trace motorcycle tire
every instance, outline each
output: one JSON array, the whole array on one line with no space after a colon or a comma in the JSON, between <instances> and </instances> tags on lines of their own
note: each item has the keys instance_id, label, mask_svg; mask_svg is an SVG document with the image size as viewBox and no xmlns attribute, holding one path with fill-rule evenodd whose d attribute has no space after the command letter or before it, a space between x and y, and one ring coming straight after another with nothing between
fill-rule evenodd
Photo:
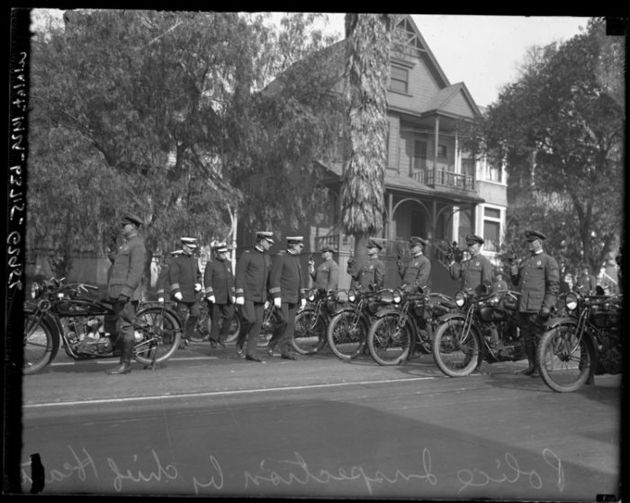
<instances>
[{"instance_id":1,"label":"motorcycle tire","mask_svg":"<svg viewBox=\"0 0 630 503\"><path fill-rule=\"evenodd\" d=\"M379 365L386 366L398 365L407 360L413 349L414 337L411 327L407 322L403 328L398 327L400 314L396 313L390 313L375 320L371 325L368 333L367 342L370 355Z\"/></svg>"},{"instance_id":2,"label":"motorcycle tire","mask_svg":"<svg viewBox=\"0 0 630 503\"><path fill-rule=\"evenodd\" d=\"M435 332L432 344L432 351L434 360L439 369L446 375L450 377L461 377L469 375L478 367L481 362L482 351L480 338L473 326L465 337L463 333L464 323L464 318L455 318L442 323Z\"/></svg>"},{"instance_id":3,"label":"motorcycle tire","mask_svg":"<svg viewBox=\"0 0 630 503\"><path fill-rule=\"evenodd\" d=\"M23 354L23 374L28 375L36 373L46 367L54 358L58 352L59 344L59 338L52 321L44 317L37 321L33 314L29 314L25 313L24 327Z\"/></svg>"},{"instance_id":4,"label":"motorcycle tire","mask_svg":"<svg viewBox=\"0 0 630 503\"><path fill-rule=\"evenodd\" d=\"M139 327L135 330L143 335L143 339L135 343L134 350L135 359L140 363L147 365L154 363L161 363L169 359L178 350L182 335L182 325L176 313L167 308L155 307L143 307L136 314L136 323Z\"/></svg>"},{"instance_id":5,"label":"motorcycle tire","mask_svg":"<svg viewBox=\"0 0 630 503\"><path fill-rule=\"evenodd\" d=\"M351 311L343 311L336 314L331 318L327 331L327 342L332 352L340 359L344 361L349 361L355 358L362 353L366 343L369 326L365 317L360 315L357 320L357 315Z\"/></svg>"},{"instance_id":6,"label":"motorcycle tire","mask_svg":"<svg viewBox=\"0 0 630 503\"><path fill-rule=\"evenodd\" d=\"M204 342L209 340L212 328L212 321L210 313L208 309L202 309L201 314L197 321L195 328L191 337L192 342ZM223 342L228 343L233 342L237 339L240 329L241 320L239 314L235 313L232 319L230 329L226 337Z\"/></svg>"},{"instance_id":7,"label":"motorcycle tire","mask_svg":"<svg viewBox=\"0 0 630 503\"><path fill-rule=\"evenodd\" d=\"M595 351L590 339L587 335L583 335L579 341L576 338L574 325L560 325L544 333L537 347L537 355L541 377L548 387L557 392L574 392L584 385L594 371Z\"/></svg>"},{"instance_id":8,"label":"motorcycle tire","mask_svg":"<svg viewBox=\"0 0 630 503\"><path fill-rule=\"evenodd\" d=\"M295 320L295 327L294 336L292 340L292 346L297 353L304 355L309 355L317 353L324 347L327 342L326 334L327 324L323 316L317 316L314 310L305 309L297 313Z\"/></svg>"}]
</instances>

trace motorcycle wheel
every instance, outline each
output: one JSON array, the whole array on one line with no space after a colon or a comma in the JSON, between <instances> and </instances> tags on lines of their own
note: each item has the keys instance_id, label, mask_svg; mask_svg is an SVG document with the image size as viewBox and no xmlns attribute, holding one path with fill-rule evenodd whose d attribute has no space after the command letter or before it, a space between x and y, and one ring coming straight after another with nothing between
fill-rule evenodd
<instances>
[{"instance_id":1,"label":"motorcycle wheel","mask_svg":"<svg viewBox=\"0 0 630 503\"><path fill-rule=\"evenodd\" d=\"M327 331L327 339L329 347L336 356L342 360L347 361L355 358L362 353L364 347L367 339L368 327L364 317L360 315L355 324L356 313L348 311L343 311L333 316L329 324Z\"/></svg>"},{"instance_id":2,"label":"motorcycle wheel","mask_svg":"<svg viewBox=\"0 0 630 503\"><path fill-rule=\"evenodd\" d=\"M573 392L580 388L588 379L592 372L595 358L594 349L584 334L578 342L575 332L575 325L561 325L544 333L537 348L537 356L542 379L551 389L557 392Z\"/></svg>"},{"instance_id":3,"label":"motorcycle wheel","mask_svg":"<svg viewBox=\"0 0 630 503\"><path fill-rule=\"evenodd\" d=\"M321 350L327 341L326 336L326 324L322 316L317 316L314 310L303 310L296 315L294 336L292 342L292 346L297 353L304 355L314 354Z\"/></svg>"},{"instance_id":4,"label":"motorcycle wheel","mask_svg":"<svg viewBox=\"0 0 630 503\"><path fill-rule=\"evenodd\" d=\"M367 340L368 348L371 356L378 364L384 366L397 365L405 361L409 356L414 337L408 322L404 327L400 328L398 326L400 315L396 313L392 313L377 319L373 322L369 330Z\"/></svg>"},{"instance_id":5,"label":"motorcycle wheel","mask_svg":"<svg viewBox=\"0 0 630 503\"><path fill-rule=\"evenodd\" d=\"M182 335L182 328L181 323L176 313L167 309L158 307L147 307L139 310L136 316L136 323L140 326L136 330L143 334L143 339L135 344L134 349L135 357L138 362L147 365L155 362L160 363L165 361L173 355L178 349ZM153 345L154 342L158 344Z\"/></svg>"},{"instance_id":6,"label":"motorcycle wheel","mask_svg":"<svg viewBox=\"0 0 630 503\"><path fill-rule=\"evenodd\" d=\"M241 329L241 319L239 314L236 312L232 319L229 331L227 336L223 342L230 343L236 341L237 338Z\"/></svg>"},{"instance_id":7,"label":"motorcycle wheel","mask_svg":"<svg viewBox=\"0 0 630 503\"><path fill-rule=\"evenodd\" d=\"M55 330L49 322L44 318L37 320L33 314L25 315L24 325L23 356L23 374L27 375L36 373L48 365L57 353L59 345L59 340L55 335Z\"/></svg>"},{"instance_id":8,"label":"motorcycle wheel","mask_svg":"<svg viewBox=\"0 0 630 503\"><path fill-rule=\"evenodd\" d=\"M194 328L190 339L194 342L200 342L207 341L211 332L212 321L208 308L203 308Z\"/></svg>"},{"instance_id":9,"label":"motorcycle wheel","mask_svg":"<svg viewBox=\"0 0 630 503\"><path fill-rule=\"evenodd\" d=\"M480 362L481 352L481 348L480 339L472 327L466 336L463 335L464 319L456 318L447 321L439 326L434 336L432 344L432 351L434 360L436 364L445 375L452 377L460 377L469 375L475 370Z\"/></svg>"}]
</instances>

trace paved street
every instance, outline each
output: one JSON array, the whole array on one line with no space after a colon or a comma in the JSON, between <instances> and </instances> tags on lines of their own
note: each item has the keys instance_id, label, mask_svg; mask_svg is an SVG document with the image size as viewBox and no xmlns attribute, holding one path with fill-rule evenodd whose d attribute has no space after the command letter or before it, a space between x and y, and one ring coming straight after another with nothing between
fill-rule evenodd
<instances>
[{"instance_id":1,"label":"paved street","mask_svg":"<svg viewBox=\"0 0 630 503\"><path fill-rule=\"evenodd\" d=\"M484 365L479 374L455 380L442 375L427 354L399 367L380 367L366 357L349 364L339 361L330 353L289 361L272 358L266 365L237 359L232 346L225 350L211 350L203 343L179 351L166 365L152 372L135 363L131 375L110 377L103 372L116 361L71 363L62 357L46 371L24 378L23 473L25 491L30 487L29 453L40 453L46 472L45 494L68 493L252 496L468 498L481 497L550 500L582 499L595 500L598 494L618 494L620 376L597 376L595 385L570 394L556 394L540 380L513 374L525 362Z\"/></svg>"}]
</instances>

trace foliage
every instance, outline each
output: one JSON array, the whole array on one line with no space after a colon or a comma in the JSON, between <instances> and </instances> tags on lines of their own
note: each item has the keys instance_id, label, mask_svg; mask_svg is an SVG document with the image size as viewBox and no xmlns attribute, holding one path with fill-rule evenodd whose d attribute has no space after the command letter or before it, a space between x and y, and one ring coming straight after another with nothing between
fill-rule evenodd
<instances>
[{"instance_id":1,"label":"foliage","mask_svg":"<svg viewBox=\"0 0 630 503\"><path fill-rule=\"evenodd\" d=\"M624 112L618 101L608 90L612 88L609 71L605 87L599 71L602 66L603 50L608 50L613 42L602 45L602 34L605 29L603 20L593 19L589 23L587 30L563 44L552 44L546 47L532 49L518 81L508 86L502 91L496 104L490 106L482 126L485 143L482 147L492 161L506 161L511 187L518 187L523 210L510 211L518 219L521 231L528 227L535 227L556 239L569 241L574 255L578 255L597 271L606 253L613 249L620 234L623 196L619 188L623 178L622 159Z\"/></svg>"}]
</instances>

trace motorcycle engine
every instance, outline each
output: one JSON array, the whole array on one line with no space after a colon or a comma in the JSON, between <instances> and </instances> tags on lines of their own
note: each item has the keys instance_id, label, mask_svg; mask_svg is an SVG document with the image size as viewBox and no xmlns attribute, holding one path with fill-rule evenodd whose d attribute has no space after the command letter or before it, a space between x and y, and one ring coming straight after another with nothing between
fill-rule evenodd
<instances>
[{"instance_id":1,"label":"motorcycle engine","mask_svg":"<svg viewBox=\"0 0 630 503\"><path fill-rule=\"evenodd\" d=\"M84 355L100 355L109 353L112 349L111 341L109 336L105 334L103 322L104 320L100 317L74 317L68 322L67 329L67 337L72 348L77 354Z\"/></svg>"}]
</instances>

